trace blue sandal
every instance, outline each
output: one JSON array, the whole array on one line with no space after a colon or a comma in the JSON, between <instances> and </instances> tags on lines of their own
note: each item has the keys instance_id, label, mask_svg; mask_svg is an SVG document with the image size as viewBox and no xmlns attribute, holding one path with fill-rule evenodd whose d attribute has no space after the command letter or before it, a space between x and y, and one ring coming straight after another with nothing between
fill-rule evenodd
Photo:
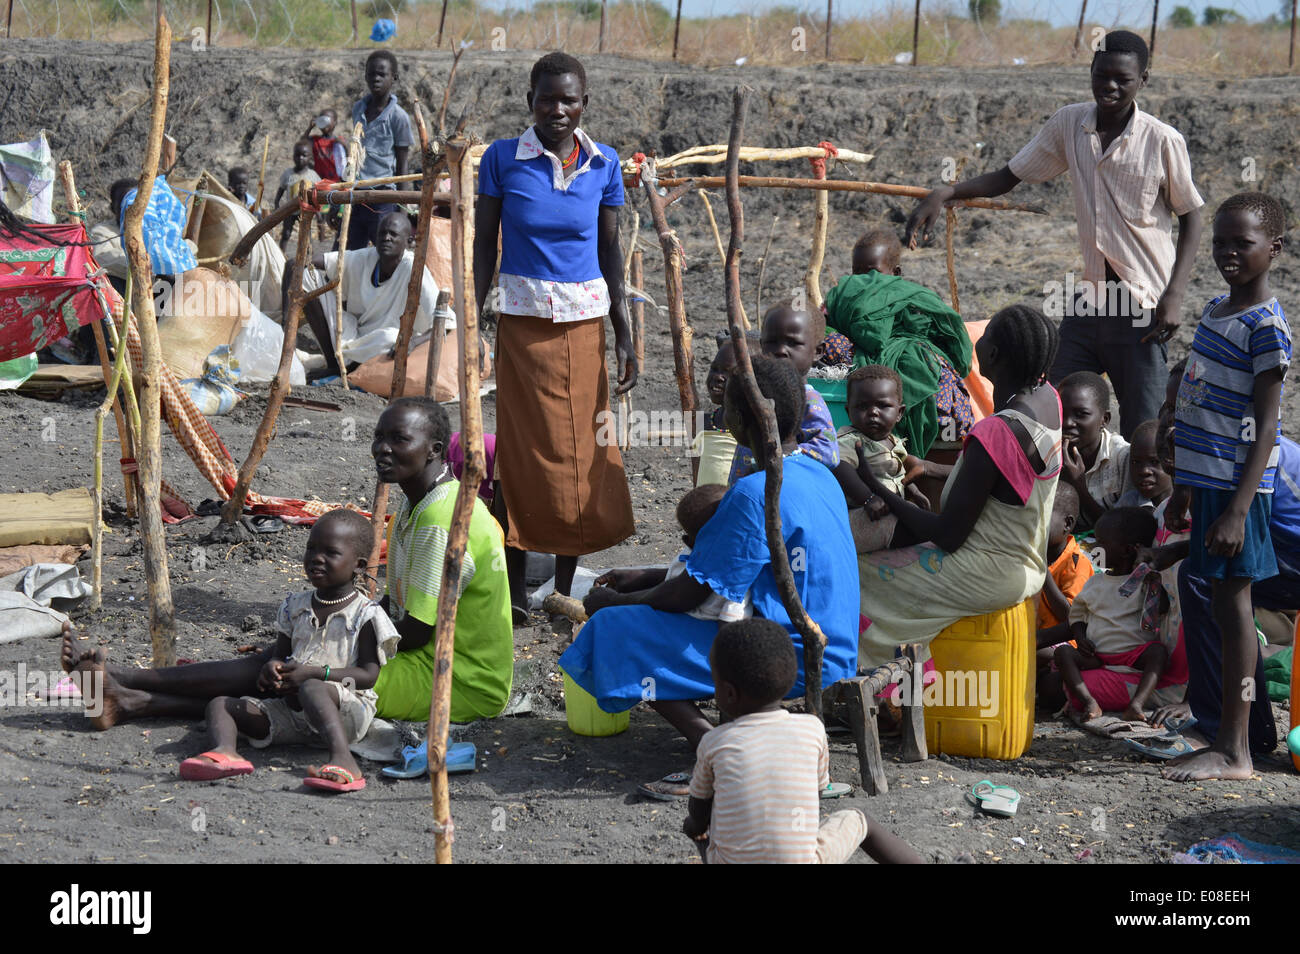
<instances>
[{"instance_id":1,"label":"blue sandal","mask_svg":"<svg viewBox=\"0 0 1300 954\"><path fill-rule=\"evenodd\" d=\"M404 762L403 767L387 766L381 769L381 774L391 778L408 779L426 776L429 771L427 752L427 742L423 742L416 746L404 747L402 751ZM470 742L451 743L446 752L447 774L470 773L476 769L477 755L476 746Z\"/></svg>"}]
</instances>

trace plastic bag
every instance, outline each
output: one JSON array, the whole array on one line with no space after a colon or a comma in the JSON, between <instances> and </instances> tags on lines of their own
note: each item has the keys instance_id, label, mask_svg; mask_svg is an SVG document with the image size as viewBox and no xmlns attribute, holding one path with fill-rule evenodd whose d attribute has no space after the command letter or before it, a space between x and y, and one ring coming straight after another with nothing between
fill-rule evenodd
<instances>
[{"instance_id":1,"label":"plastic bag","mask_svg":"<svg viewBox=\"0 0 1300 954\"><path fill-rule=\"evenodd\" d=\"M279 365L281 350L283 346L283 329L255 306L251 315L230 347L231 356L238 364L241 381L245 383L268 383L273 380ZM289 379L290 386L306 386L306 372L296 354L292 360Z\"/></svg>"}]
</instances>

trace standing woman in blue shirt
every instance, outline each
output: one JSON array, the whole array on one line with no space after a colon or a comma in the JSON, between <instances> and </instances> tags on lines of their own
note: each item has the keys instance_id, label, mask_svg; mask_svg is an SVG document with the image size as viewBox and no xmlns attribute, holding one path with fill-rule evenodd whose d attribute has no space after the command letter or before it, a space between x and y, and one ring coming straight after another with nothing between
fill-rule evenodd
<instances>
[{"instance_id":1,"label":"standing woman in blue shirt","mask_svg":"<svg viewBox=\"0 0 1300 954\"><path fill-rule=\"evenodd\" d=\"M498 232L501 252L496 309L500 315L496 351L498 401L496 513L506 530L507 560L516 623L525 621L524 560L527 550L557 554L556 590L568 595L579 556L615 546L633 533L634 522L623 462L615 442L597 440L597 415L609 408L604 317L613 325L620 395L635 386L638 373L624 299L618 217L624 198L620 165L613 148L593 142L578 126L587 101L585 70L577 59L557 51L541 58L532 68L528 98L534 124L519 138L493 142L483 155L479 170L474 259L476 297L481 310L487 302L497 264Z\"/></svg>"}]
</instances>

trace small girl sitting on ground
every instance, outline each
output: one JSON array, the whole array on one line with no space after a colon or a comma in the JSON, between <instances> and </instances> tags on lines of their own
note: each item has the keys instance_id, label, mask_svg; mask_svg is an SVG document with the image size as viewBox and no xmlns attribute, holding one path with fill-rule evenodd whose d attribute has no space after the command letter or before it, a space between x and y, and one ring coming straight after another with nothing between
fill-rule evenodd
<instances>
[{"instance_id":1,"label":"small girl sitting on ground","mask_svg":"<svg viewBox=\"0 0 1300 954\"><path fill-rule=\"evenodd\" d=\"M883 365L867 365L854 370L847 378L846 408L851 424L838 430L839 462L834 471L850 507L850 524L857 552L864 553L890 548L897 521L883 499L870 490L859 475L860 468L866 468L890 491L928 509L930 503L911 482L922 475L945 480L952 467L927 461L908 453L905 441L893 431L904 413L901 378L895 370Z\"/></svg>"},{"instance_id":2,"label":"small girl sitting on ground","mask_svg":"<svg viewBox=\"0 0 1300 954\"><path fill-rule=\"evenodd\" d=\"M1104 711L1121 711L1125 721L1144 722L1147 704L1157 691L1186 683L1186 657L1177 644L1177 614L1171 614L1170 590L1154 570L1143 580L1134 578L1138 549L1150 547L1156 534L1156 521L1150 510L1143 508L1117 508L1104 512L1096 525L1096 538L1104 571L1091 577L1070 606L1069 620L1076 647L1058 645L1054 660L1070 703L1087 721L1100 717ZM1156 698L1157 704L1176 700L1176 690L1171 699Z\"/></svg>"},{"instance_id":3,"label":"small girl sitting on ground","mask_svg":"<svg viewBox=\"0 0 1300 954\"><path fill-rule=\"evenodd\" d=\"M356 590L356 579L365 571L373 543L372 523L358 512L339 509L325 514L316 522L308 538L303 564L314 591L291 594L281 605L275 626L278 635L274 653L259 675L258 688L269 698L220 696L210 702L206 716L213 749L180 763L182 779L205 781L253 773L253 764L237 756L236 743L240 733L257 749L275 744L312 744L329 748L329 763L309 770L304 785L334 793L361 790L366 784L348 746L365 735L375 715L377 697L373 689L383 663L396 652L399 636L385 611Z\"/></svg>"},{"instance_id":4,"label":"small girl sitting on ground","mask_svg":"<svg viewBox=\"0 0 1300 954\"><path fill-rule=\"evenodd\" d=\"M685 548L667 568L629 569L610 570L594 581L594 586L608 586L621 593L627 593L647 590L681 574L684 570L698 534L713 516L727 491L727 487L719 484L705 484L697 487L686 493L677 506L676 517L682 529ZM687 612L696 619L728 622L751 617L753 613L752 600L748 592L742 602L733 601L713 592L695 609Z\"/></svg>"}]
</instances>

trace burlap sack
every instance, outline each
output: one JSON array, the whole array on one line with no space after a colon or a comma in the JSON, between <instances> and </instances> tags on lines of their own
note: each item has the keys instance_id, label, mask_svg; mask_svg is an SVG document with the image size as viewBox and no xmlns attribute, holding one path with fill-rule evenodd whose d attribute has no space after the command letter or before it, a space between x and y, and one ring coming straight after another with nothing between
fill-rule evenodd
<instances>
[{"instance_id":1,"label":"burlap sack","mask_svg":"<svg viewBox=\"0 0 1300 954\"><path fill-rule=\"evenodd\" d=\"M251 314L251 305L237 285L209 269L200 267L178 275L176 285L163 301L158 324L159 335L164 361L180 380L202 377L207 356L218 346L231 344Z\"/></svg>"}]
</instances>

